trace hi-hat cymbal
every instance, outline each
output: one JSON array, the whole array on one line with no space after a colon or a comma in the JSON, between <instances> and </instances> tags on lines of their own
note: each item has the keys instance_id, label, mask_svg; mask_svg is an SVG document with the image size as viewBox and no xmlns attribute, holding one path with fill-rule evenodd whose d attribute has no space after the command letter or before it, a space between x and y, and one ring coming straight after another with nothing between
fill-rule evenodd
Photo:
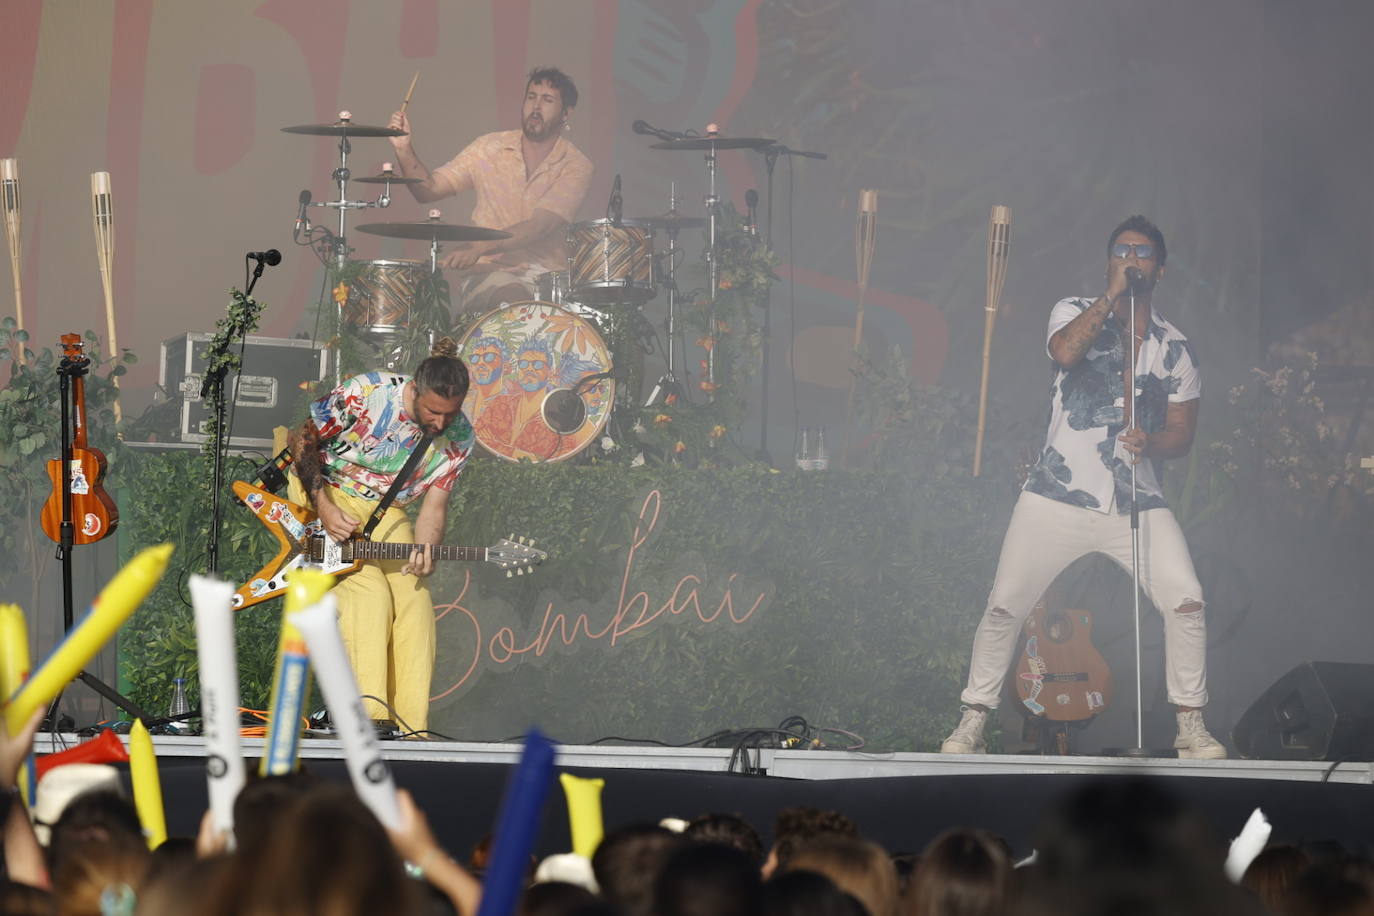
<instances>
[{"instance_id":1,"label":"hi-hat cymbal","mask_svg":"<svg viewBox=\"0 0 1374 916\"><path fill-rule=\"evenodd\" d=\"M341 121L331 124L315 124L299 125L282 128L283 132L298 134L321 136L356 137L389 137L406 135L406 131L395 128L357 124L350 121Z\"/></svg>"},{"instance_id":2,"label":"hi-hat cymbal","mask_svg":"<svg viewBox=\"0 0 1374 916\"><path fill-rule=\"evenodd\" d=\"M409 185L422 183L424 179L416 177L405 177L392 173L383 173L378 175L353 178L352 180L361 183L374 183L379 184L388 183L398 185Z\"/></svg>"},{"instance_id":3,"label":"hi-hat cymbal","mask_svg":"<svg viewBox=\"0 0 1374 916\"><path fill-rule=\"evenodd\" d=\"M763 149L775 144L776 140L761 138L717 137L690 137L653 143L650 148L669 150L700 150Z\"/></svg>"},{"instance_id":4,"label":"hi-hat cymbal","mask_svg":"<svg viewBox=\"0 0 1374 916\"><path fill-rule=\"evenodd\" d=\"M359 225L355 228L360 232L393 238L460 242L497 240L511 238L511 233L505 231L476 226L449 224L427 219L413 222L384 222Z\"/></svg>"},{"instance_id":5,"label":"hi-hat cymbal","mask_svg":"<svg viewBox=\"0 0 1374 916\"><path fill-rule=\"evenodd\" d=\"M663 214L649 217L635 218L629 222L650 227L655 230L678 230L705 227L708 221L704 218L684 216L673 210Z\"/></svg>"}]
</instances>

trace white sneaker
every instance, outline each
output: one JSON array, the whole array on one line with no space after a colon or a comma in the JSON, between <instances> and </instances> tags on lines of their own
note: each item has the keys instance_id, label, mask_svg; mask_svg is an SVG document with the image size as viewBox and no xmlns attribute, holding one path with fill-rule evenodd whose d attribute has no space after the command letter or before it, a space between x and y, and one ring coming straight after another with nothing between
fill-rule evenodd
<instances>
[{"instance_id":1,"label":"white sneaker","mask_svg":"<svg viewBox=\"0 0 1374 916\"><path fill-rule=\"evenodd\" d=\"M1225 747L1209 733L1203 721L1201 710L1177 710L1178 733L1174 743L1181 759L1224 759L1228 756Z\"/></svg>"},{"instance_id":2,"label":"white sneaker","mask_svg":"<svg viewBox=\"0 0 1374 916\"><path fill-rule=\"evenodd\" d=\"M983 734L988 715L988 711L980 710L965 706L962 710L962 717L957 727L943 743L939 752L947 754L979 754L986 753L987 747Z\"/></svg>"}]
</instances>

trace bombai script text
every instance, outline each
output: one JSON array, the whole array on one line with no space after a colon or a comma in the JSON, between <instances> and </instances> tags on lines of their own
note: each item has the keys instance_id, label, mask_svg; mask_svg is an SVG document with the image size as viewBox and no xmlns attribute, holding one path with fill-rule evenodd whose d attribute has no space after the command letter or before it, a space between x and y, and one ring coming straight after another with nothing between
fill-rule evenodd
<instances>
[{"instance_id":1,"label":"bombai script text","mask_svg":"<svg viewBox=\"0 0 1374 916\"><path fill-rule=\"evenodd\" d=\"M430 699L439 700L472 685L482 670L497 671L527 658L540 658L553 649L570 649L583 644L613 649L626 637L662 621L689 616L703 624L744 625L766 606L773 594L772 586L753 584L742 594L735 593L742 585L739 571L729 572L721 586L714 585L708 572L682 574L671 587L658 595L635 587L635 566L646 543L662 520L663 502L661 491L652 489L643 500L622 569L618 591L599 604L586 605L574 613L558 610L556 600L546 601L542 617L523 628L505 625L484 632L480 611L467 605L472 573L465 571L462 587L456 599L444 604L436 603L435 610L444 632L440 643L470 647L471 657L464 660L448 659L456 676ZM453 626L469 630L454 639Z\"/></svg>"}]
</instances>

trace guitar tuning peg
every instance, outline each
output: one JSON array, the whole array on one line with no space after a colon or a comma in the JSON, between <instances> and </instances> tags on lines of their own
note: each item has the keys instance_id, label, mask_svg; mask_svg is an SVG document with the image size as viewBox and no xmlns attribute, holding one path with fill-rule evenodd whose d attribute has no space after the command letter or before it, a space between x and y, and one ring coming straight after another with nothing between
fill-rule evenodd
<instances>
[{"instance_id":1,"label":"guitar tuning peg","mask_svg":"<svg viewBox=\"0 0 1374 916\"><path fill-rule=\"evenodd\" d=\"M513 576L513 571L508 569L507 571L506 569L506 577L508 578L512 578Z\"/></svg>"},{"instance_id":2,"label":"guitar tuning peg","mask_svg":"<svg viewBox=\"0 0 1374 916\"><path fill-rule=\"evenodd\" d=\"M531 538L528 541L528 546L534 547L536 543L537 543L535 539Z\"/></svg>"},{"instance_id":3,"label":"guitar tuning peg","mask_svg":"<svg viewBox=\"0 0 1374 916\"><path fill-rule=\"evenodd\" d=\"M522 576L524 575L525 571L523 568L518 568L516 572L517 575Z\"/></svg>"}]
</instances>

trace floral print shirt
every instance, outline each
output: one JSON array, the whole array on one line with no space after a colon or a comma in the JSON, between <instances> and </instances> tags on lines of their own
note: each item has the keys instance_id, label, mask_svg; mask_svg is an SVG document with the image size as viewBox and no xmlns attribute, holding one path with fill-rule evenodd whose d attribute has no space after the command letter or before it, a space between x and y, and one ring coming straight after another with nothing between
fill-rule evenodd
<instances>
[{"instance_id":1,"label":"floral print shirt","mask_svg":"<svg viewBox=\"0 0 1374 916\"><path fill-rule=\"evenodd\" d=\"M1051 407L1045 445L1024 486L1026 490L1049 498L1101 512L1129 513L1131 490L1131 457L1117 439L1124 426L1125 411L1123 327L1111 314L1081 361L1069 369L1057 368L1050 391ZM1189 402L1200 397L1201 385L1197 359L1185 336L1154 311L1139 352L1135 376L1137 427L1148 433L1163 430L1168 404ZM1155 462L1147 458L1135 466L1139 509L1166 507ZM1053 307L1046 341L1092 304L1092 299L1064 298Z\"/></svg>"},{"instance_id":2,"label":"floral print shirt","mask_svg":"<svg viewBox=\"0 0 1374 916\"><path fill-rule=\"evenodd\" d=\"M311 405L311 415L321 435L323 472L328 483L363 499L379 501L388 490L424 433L421 427L404 411L404 394L411 377L373 371L353 377ZM449 492L471 453L475 437L467 417L460 413L443 436L435 437L424 460L409 482L398 492L394 504L407 505L433 486Z\"/></svg>"}]
</instances>

